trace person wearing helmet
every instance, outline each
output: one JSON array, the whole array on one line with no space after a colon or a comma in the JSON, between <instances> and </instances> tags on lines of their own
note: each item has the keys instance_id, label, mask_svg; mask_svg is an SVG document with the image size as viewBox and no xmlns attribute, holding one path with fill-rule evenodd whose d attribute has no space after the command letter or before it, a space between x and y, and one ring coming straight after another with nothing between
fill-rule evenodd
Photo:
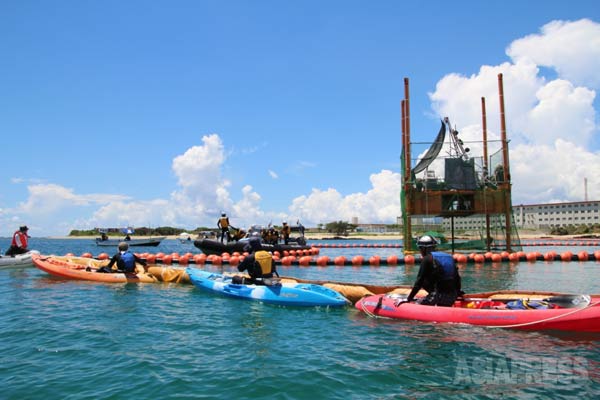
<instances>
[{"instance_id":1,"label":"person wearing helmet","mask_svg":"<svg viewBox=\"0 0 600 400\"><path fill-rule=\"evenodd\" d=\"M279 277L272 255L268 252L262 249L260 235L258 236L251 236L243 251L250 252L237 267L239 272L248 271L250 279L237 275L232 278L232 282L238 284L251 284L264 285L269 283L271 279L275 275Z\"/></svg>"},{"instance_id":2,"label":"person wearing helmet","mask_svg":"<svg viewBox=\"0 0 600 400\"><path fill-rule=\"evenodd\" d=\"M284 243L287 245L289 242L290 235L291 231L291 227L288 225L286 221L283 221L283 225L281 231L282 237L283 235Z\"/></svg>"},{"instance_id":3,"label":"person wearing helmet","mask_svg":"<svg viewBox=\"0 0 600 400\"><path fill-rule=\"evenodd\" d=\"M29 236L28 233L28 226L21 226L18 230L14 232L12 240L11 245L5 253L5 255L10 256L18 255L23 254L29 251L28 248L28 240Z\"/></svg>"},{"instance_id":4,"label":"person wearing helmet","mask_svg":"<svg viewBox=\"0 0 600 400\"><path fill-rule=\"evenodd\" d=\"M224 238L227 237L227 242L231 241L231 237L229 232L229 228L230 224L227 215L223 212L217 223L217 225L221 230L220 240L222 244L224 242Z\"/></svg>"},{"instance_id":5,"label":"person wearing helmet","mask_svg":"<svg viewBox=\"0 0 600 400\"><path fill-rule=\"evenodd\" d=\"M119 252L114 255L107 266L101 268L96 272L109 272L132 273L136 273L136 262L146 267L146 262L134 254L129 251L129 247L128 243L124 242L120 242L118 246ZM113 269L116 263L116 270Z\"/></svg>"},{"instance_id":6,"label":"person wearing helmet","mask_svg":"<svg viewBox=\"0 0 600 400\"><path fill-rule=\"evenodd\" d=\"M427 296L422 299L418 300L418 304L427 305L452 306L459 294L462 294L461 287L461 279L453 257L447 253L434 251L437 245L436 239L428 235L424 235L416 242L422 256L419 272L414 285L408 297L405 301L398 302L397 305L406 302L411 302L419 290L423 289L428 292Z\"/></svg>"}]
</instances>

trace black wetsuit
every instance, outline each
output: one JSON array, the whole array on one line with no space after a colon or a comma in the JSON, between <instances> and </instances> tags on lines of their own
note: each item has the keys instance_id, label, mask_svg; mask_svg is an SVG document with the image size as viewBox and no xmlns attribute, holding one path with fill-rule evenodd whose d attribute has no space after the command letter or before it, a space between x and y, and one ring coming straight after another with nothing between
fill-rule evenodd
<instances>
[{"instance_id":1,"label":"black wetsuit","mask_svg":"<svg viewBox=\"0 0 600 400\"><path fill-rule=\"evenodd\" d=\"M452 306L458 296L461 292L461 279L452 256L446 253L438 252L433 252L424 256L421 263L417 278L411 292L406 300L411 302L420 289L424 289L428 292L427 296L419 301L420 304L427 305Z\"/></svg>"}]
</instances>

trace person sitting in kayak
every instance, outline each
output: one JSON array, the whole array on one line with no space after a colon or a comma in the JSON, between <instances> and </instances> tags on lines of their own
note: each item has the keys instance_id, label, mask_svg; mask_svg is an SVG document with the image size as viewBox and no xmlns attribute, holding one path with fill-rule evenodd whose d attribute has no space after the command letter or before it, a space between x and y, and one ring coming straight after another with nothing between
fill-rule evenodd
<instances>
[{"instance_id":1,"label":"person sitting in kayak","mask_svg":"<svg viewBox=\"0 0 600 400\"><path fill-rule=\"evenodd\" d=\"M128 273L136 273L136 262L146 267L146 262L134 254L129 251L129 245L125 242L121 242L118 246L119 252L114 255L107 266L101 268L96 272L102 272L109 273L113 272ZM116 270L113 270L113 267L116 263Z\"/></svg>"},{"instance_id":2,"label":"person sitting in kayak","mask_svg":"<svg viewBox=\"0 0 600 400\"><path fill-rule=\"evenodd\" d=\"M263 250L259 236L252 236L249 240L248 245L244 246L244 251L250 252L237 267L239 272L247 271L250 276L250 279L235 275L232 279L232 283L243 284L265 284L275 275L279 277L275 265L272 255L268 252Z\"/></svg>"},{"instance_id":3,"label":"person sitting in kayak","mask_svg":"<svg viewBox=\"0 0 600 400\"><path fill-rule=\"evenodd\" d=\"M422 299L418 300L419 304L425 305L452 306L459 295L462 295L461 286L461 278L452 255L447 253L434 251L438 243L431 236L425 235L418 239L417 245L422 256L420 267L416 281L408 297L405 301L400 301L397 305L406 302L411 302L420 289L424 289L428 292L427 296Z\"/></svg>"},{"instance_id":4,"label":"person sitting in kayak","mask_svg":"<svg viewBox=\"0 0 600 400\"><path fill-rule=\"evenodd\" d=\"M12 240L11 245L7 251L6 251L5 255L12 256L27 253L28 251L28 237L29 239L28 230L28 226L21 226L18 231L14 232Z\"/></svg>"}]
</instances>

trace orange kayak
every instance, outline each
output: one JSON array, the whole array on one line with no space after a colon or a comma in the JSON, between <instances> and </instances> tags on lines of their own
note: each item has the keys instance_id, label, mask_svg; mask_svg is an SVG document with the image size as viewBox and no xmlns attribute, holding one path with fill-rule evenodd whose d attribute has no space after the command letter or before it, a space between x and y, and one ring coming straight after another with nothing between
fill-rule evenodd
<instances>
[{"instance_id":1,"label":"orange kayak","mask_svg":"<svg viewBox=\"0 0 600 400\"><path fill-rule=\"evenodd\" d=\"M151 283L158 282L157 278L149 273L145 272L142 266L138 266L138 272L129 274L123 273L105 273L97 272L97 269L108 264L109 260L98 260L80 257L67 257L35 255L31 257L34 265L41 270L51 275L68 279L93 281L111 283Z\"/></svg>"}]
</instances>

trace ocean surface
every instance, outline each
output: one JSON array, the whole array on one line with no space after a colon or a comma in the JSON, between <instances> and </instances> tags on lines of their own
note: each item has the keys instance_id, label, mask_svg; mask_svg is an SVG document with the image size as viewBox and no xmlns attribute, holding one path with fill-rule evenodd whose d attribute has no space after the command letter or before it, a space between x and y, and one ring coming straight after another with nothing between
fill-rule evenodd
<instances>
[{"instance_id":1,"label":"ocean surface","mask_svg":"<svg viewBox=\"0 0 600 400\"><path fill-rule=\"evenodd\" d=\"M56 279L34 268L0 270L0 399L400 399L600 399L600 336L573 333L525 332L468 326L396 321L370 318L355 309L287 308L211 295L186 284L104 284ZM502 289L551 290L578 293L600 293L600 262L538 262L534 263L469 265L460 268L466 292ZM413 284L419 266L279 267L280 275L379 284ZM30 247L46 254L112 253L116 249L98 248L91 239L31 239ZM320 255L337 256L401 255L400 248L322 248ZM200 252L193 245L167 239L157 248L134 248L141 252ZM10 240L2 237L0 248L6 250ZM551 248L531 248L524 251L547 251ZM590 252L598 248L571 248ZM363 244L385 241L359 241Z\"/></svg>"}]
</instances>

